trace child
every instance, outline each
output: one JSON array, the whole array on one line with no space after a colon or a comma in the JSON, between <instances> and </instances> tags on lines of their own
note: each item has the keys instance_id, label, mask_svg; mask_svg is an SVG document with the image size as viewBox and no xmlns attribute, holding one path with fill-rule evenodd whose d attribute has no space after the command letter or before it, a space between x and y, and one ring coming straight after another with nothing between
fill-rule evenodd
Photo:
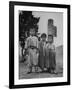
<instances>
[{"instance_id":1,"label":"child","mask_svg":"<svg viewBox=\"0 0 72 90\"><path fill-rule=\"evenodd\" d=\"M50 73L56 73L55 68L56 70L56 58L55 45L53 43L53 36L52 35L48 35L48 42L46 46L46 67Z\"/></svg>"},{"instance_id":2,"label":"child","mask_svg":"<svg viewBox=\"0 0 72 90\"><path fill-rule=\"evenodd\" d=\"M44 71L44 70L46 62L45 63L46 55L46 48L45 50L46 46L46 34L44 32L41 36L41 39L39 45L39 60L38 64L39 66L42 70L43 73Z\"/></svg>"},{"instance_id":3,"label":"child","mask_svg":"<svg viewBox=\"0 0 72 90\"><path fill-rule=\"evenodd\" d=\"M28 64L29 72L27 73L31 73L32 71L33 66L34 68L36 73L37 69L38 59L38 39L35 35L34 37L35 33L35 31L34 27L31 27L30 30L30 35L27 39L25 45L25 49L27 50L28 54Z\"/></svg>"}]
</instances>

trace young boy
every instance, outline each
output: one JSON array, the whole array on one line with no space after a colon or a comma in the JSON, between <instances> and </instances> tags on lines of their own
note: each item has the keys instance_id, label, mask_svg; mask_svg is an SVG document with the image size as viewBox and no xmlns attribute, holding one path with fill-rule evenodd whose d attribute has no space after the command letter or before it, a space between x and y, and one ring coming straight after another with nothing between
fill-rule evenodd
<instances>
[{"instance_id":1,"label":"young boy","mask_svg":"<svg viewBox=\"0 0 72 90\"><path fill-rule=\"evenodd\" d=\"M46 59L45 61L46 57L46 48L45 50L46 46L46 34L44 32L41 36L41 39L39 45L39 60L38 64L42 71L43 73L46 65Z\"/></svg>"},{"instance_id":2,"label":"young boy","mask_svg":"<svg viewBox=\"0 0 72 90\"><path fill-rule=\"evenodd\" d=\"M53 36L52 35L48 35L48 42L46 46L46 67L50 73L56 73L55 68L56 70L56 58L55 45L53 43Z\"/></svg>"},{"instance_id":3,"label":"young boy","mask_svg":"<svg viewBox=\"0 0 72 90\"><path fill-rule=\"evenodd\" d=\"M37 69L38 59L38 39L35 35L35 31L34 27L31 27L30 30L30 35L27 39L25 44L25 48L28 52L28 64L29 72L27 73L31 73L32 71L33 66L34 68L36 73Z\"/></svg>"}]
</instances>

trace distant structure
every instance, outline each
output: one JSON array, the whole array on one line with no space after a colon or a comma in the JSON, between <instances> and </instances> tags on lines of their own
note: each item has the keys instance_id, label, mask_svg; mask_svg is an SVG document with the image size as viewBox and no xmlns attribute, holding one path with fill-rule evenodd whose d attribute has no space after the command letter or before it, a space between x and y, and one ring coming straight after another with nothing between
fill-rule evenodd
<instances>
[{"instance_id":1,"label":"distant structure","mask_svg":"<svg viewBox=\"0 0 72 90\"><path fill-rule=\"evenodd\" d=\"M48 35L52 35L53 37L57 37L57 28L58 27L54 26L54 20L52 19L48 19Z\"/></svg>"}]
</instances>

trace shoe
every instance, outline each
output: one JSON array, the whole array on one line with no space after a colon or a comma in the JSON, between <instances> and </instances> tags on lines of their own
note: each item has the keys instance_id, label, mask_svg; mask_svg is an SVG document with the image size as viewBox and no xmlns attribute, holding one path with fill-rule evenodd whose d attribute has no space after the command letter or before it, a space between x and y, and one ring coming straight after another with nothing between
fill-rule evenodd
<instances>
[{"instance_id":1,"label":"shoe","mask_svg":"<svg viewBox=\"0 0 72 90\"><path fill-rule=\"evenodd\" d=\"M27 72L27 74L33 73L31 72Z\"/></svg>"},{"instance_id":2,"label":"shoe","mask_svg":"<svg viewBox=\"0 0 72 90\"><path fill-rule=\"evenodd\" d=\"M55 71L53 71L54 74L59 74Z\"/></svg>"},{"instance_id":3,"label":"shoe","mask_svg":"<svg viewBox=\"0 0 72 90\"><path fill-rule=\"evenodd\" d=\"M54 74L54 71L52 70L49 71L51 72L49 73Z\"/></svg>"},{"instance_id":4,"label":"shoe","mask_svg":"<svg viewBox=\"0 0 72 90\"><path fill-rule=\"evenodd\" d=\"M44 73L44 71L40 71L40 73Z\"/></svg>"},{"instance_id":5,"label":"shoe","mask_svg":"<svg viewBox=\"0 0 72 90\"><path fill-rule=\"evenodd\" d=\"M51 73L51 70L49 69L46 70L48 71L46 72Z\"/></svg>"}]
</instances>

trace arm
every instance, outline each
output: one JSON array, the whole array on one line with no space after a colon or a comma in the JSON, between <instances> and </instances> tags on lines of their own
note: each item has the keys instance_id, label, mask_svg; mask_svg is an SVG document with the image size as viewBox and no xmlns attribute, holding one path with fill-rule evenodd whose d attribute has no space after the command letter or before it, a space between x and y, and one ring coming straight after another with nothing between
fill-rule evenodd
<instances>
[{"instance_id":1,"label":"arm","mask_svg":"<svg viewBox=\"0 0 72 90\"><path fill-rule=\"evenodd\" d=\"M37 38L36 41L37 52L39 52L39 42Z\"/></svg>"},{"instance_id":2,"label":"arm","mask_svg":"<svg viewBox=\"0 0 72 90\"><path fill-rule=\"evenodd\" d=\"M37 48L39 48L39 42L37 38L36 43Z\"/></svg>"},{"instance_id":3,"label":"arm","mask_svg":"<svg viewBox=\"0 0 72 90\"><path fill-rule=\"evenodd\" d=\"M53 51L56 52L56 49L54 44L53 47Z\"/></svg>"},{"instance_id":4,"label":"arm","mask_svg":"<svg viewBox=\"0 0 72 90\"><path fill-rule=\"evenodd\" d=\"M28 52L29 40L29 38L27 38L25 42L25 54L29 53Z\"/></svg>"},{"instance_id":5,"label":"arm","mask_svg":"<svg viewBox=\"0 0 72 90\"><path fill-rule=\"evenodd\" d=\"M28 40L26 40L25 43L25 49L27 49L28 45L27 44Z\"/></svg>"},{"instance_id":6,"label":"arm","mask_svg":"<svg viewBox=\"0 0 72 90\"><path fill-rule=\"evenodd\" d=\"M25 42L25 49L27 49L30 45L30 38L28 37Z\"/></svg>"}]
</instances>

